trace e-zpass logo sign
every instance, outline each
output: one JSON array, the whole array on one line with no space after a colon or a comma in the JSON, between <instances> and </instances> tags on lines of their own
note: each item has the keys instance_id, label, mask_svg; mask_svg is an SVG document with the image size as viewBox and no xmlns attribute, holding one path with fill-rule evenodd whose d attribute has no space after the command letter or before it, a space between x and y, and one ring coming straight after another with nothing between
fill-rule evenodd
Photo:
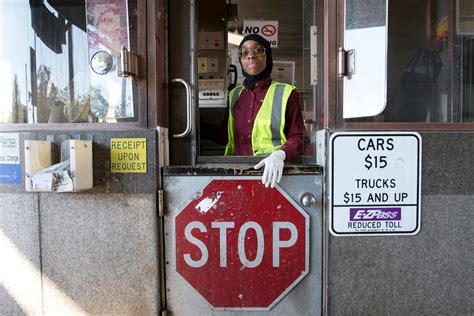
<instances>
[{"instance_id":1,"label":"e-zpass logo sign","mask_svg":"<svg viewBox=\"0 0 474 316\"><path fill-rule=\"evenodd\" d=\"M350 208L350 221L363 221L384 220L401 220L401 208Z\"/></svg>"}]
</instances>

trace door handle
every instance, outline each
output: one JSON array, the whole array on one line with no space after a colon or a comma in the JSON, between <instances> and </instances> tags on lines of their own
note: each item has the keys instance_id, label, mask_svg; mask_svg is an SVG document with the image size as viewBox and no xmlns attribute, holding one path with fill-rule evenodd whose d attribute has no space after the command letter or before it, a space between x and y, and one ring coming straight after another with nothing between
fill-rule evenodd
<instances>
[{"instance_id":1,"label":"door handle","mask_svg":"<svg viewBox=\"0 0 474 316\"><path fill-rule=\"evenodd\" d=\"M186 107L187 111L186 116L186 127L185 131L179 134L173 134L174 139L175 138L183 138L190 134L190 133L192 129L192 103L191 86L184 80L180 78L176 78L178 79L174 79L170 82L174 83L178 83L181 84L185 87L186 91L186 101L187 105Z\"/></svg>"}]
</instances>

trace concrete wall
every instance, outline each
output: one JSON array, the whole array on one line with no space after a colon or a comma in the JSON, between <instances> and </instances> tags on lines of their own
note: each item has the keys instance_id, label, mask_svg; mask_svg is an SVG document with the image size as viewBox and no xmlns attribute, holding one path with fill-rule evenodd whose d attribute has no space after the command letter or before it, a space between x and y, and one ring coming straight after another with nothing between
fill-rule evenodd
<instances>
[{"instance_id":1,"label":"concrete wall","mask_svg":"<svg viewBox=\"0 0 474 316\"><path fill-rule=\"evenodd\" d=\"M114 314L153 315L159 312L158 251L158 231L156 200L155 137L153 131L135 132L91 133L80 135L57 134L53 132L21 133L21 147L24 139L52 139L59 144L63 139L79 137L94 140L94 190L78 193L25 193L22 185L14 186L0 185L0 315L24 315L39 314L52 315L81 314L110 315ZM144 174L111 174L109 167L110 154L108 145L110 137L132 137L147 138L148 148L147 152L148 172Z\"/></svg>"},{"instance_id":2,"label":"concrete wall","mask_svg":"<svg viewBox=\"0 0 474 316\"><path fill-rule=\"evenodd\" d=\"M91 133L94 144L94 190L73 194L25 193L22 186L0 186L0 315L58 314L131 314L153 315L159 313L159 260L156 203L155 137L153 131L140 132ZM421 232L415 236L369 237L339 237L329 236L327 264L327 310L329 315L347 315L415 314L419 315L446 314L466 315L473 314L473 239L474 183L473 179L474 133L423 133L422 215ZM146 137L148 141L148 174L111 174L108 165L108 145L110 137ZM39 133L21 133L21 139L44 139L51 134L56 141L69 136L43 132Z\"/></svg>"},{"instance_id":3,"label":"concrete wall","mask_svg":"<svg viewBox=\"0 0 474 316\"><path fill-rule=\"evenodd\" d=\"M472 315L474 311L473 294L474 275L473 271L474 253L473 241L474 207L474 175L472 159L474 155L474 133L422 133L423 140L421 222L421 231L417 236L369 237L329 237L328 276L328 310L330 315L388 315Z\"/></svg>"}]
</instances>

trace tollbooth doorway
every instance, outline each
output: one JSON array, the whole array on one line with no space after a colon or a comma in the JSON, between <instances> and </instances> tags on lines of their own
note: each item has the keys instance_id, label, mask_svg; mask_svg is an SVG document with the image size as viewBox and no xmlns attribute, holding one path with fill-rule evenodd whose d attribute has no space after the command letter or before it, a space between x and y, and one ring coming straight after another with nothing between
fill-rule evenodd
<instances>
[{"instance_id":1,"label":"tollbooth doorway","mask_svg":"<svg viewBox=\"0 0 474 316\"><path fill-rule=\"evenodd\" d=\"M176 315L217 314L233 311L237 314L267 311L279 315L322 314L323 215L322 210L323 178L321 169L316 162L317 100L320 96L318 82L318 26L321 20L317 13L319 4L315 1L236 1L180 0L169 2L169 100L170 122L169 137L170 147L169 166L163 168L164 214L164 292L163 303L168 311ZM271 48L262 54L273 59L272 80L294 86L297 108L304 127L301 150L295 157L285 160L281 181L273 187L262 185L262 169L257 170L253 167L270 154L258 156L225 155L228 134L229 96L235 87L241 86L246 76L242 71L240 42L247 34L257 34L265 38Z\"/></svg>"}]
</instances>

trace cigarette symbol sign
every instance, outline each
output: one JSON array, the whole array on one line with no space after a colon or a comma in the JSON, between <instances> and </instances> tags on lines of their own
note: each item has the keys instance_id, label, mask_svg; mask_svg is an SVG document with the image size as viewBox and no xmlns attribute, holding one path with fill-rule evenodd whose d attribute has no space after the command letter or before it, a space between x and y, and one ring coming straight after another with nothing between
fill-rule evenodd
<instances>
[{"instance_id":1,"label":"cigarette symbol sign","mask_svg":"<svg viewBox=\"0 0 474 316\"><path fill-rule=\"evenodd\" d=\"M261 30L262 34L266 36L271 36L275 35L275 34L277 30L275 26L273 25L267 24L269 25L264 25Z\"/></svg>"},{"instance_id":2,"label":"cigarette symbol sign","mask_svg":"<svg viewBox=\"0 0 474 316\"><path fill-rule=\"evenodd\" d=\"M271 20L244 20L243 27L243 35L252 34L258 34L265 38L273 49L278 47L278 21L274 20L270 21Z\"/></svg>"}]
</instances>

